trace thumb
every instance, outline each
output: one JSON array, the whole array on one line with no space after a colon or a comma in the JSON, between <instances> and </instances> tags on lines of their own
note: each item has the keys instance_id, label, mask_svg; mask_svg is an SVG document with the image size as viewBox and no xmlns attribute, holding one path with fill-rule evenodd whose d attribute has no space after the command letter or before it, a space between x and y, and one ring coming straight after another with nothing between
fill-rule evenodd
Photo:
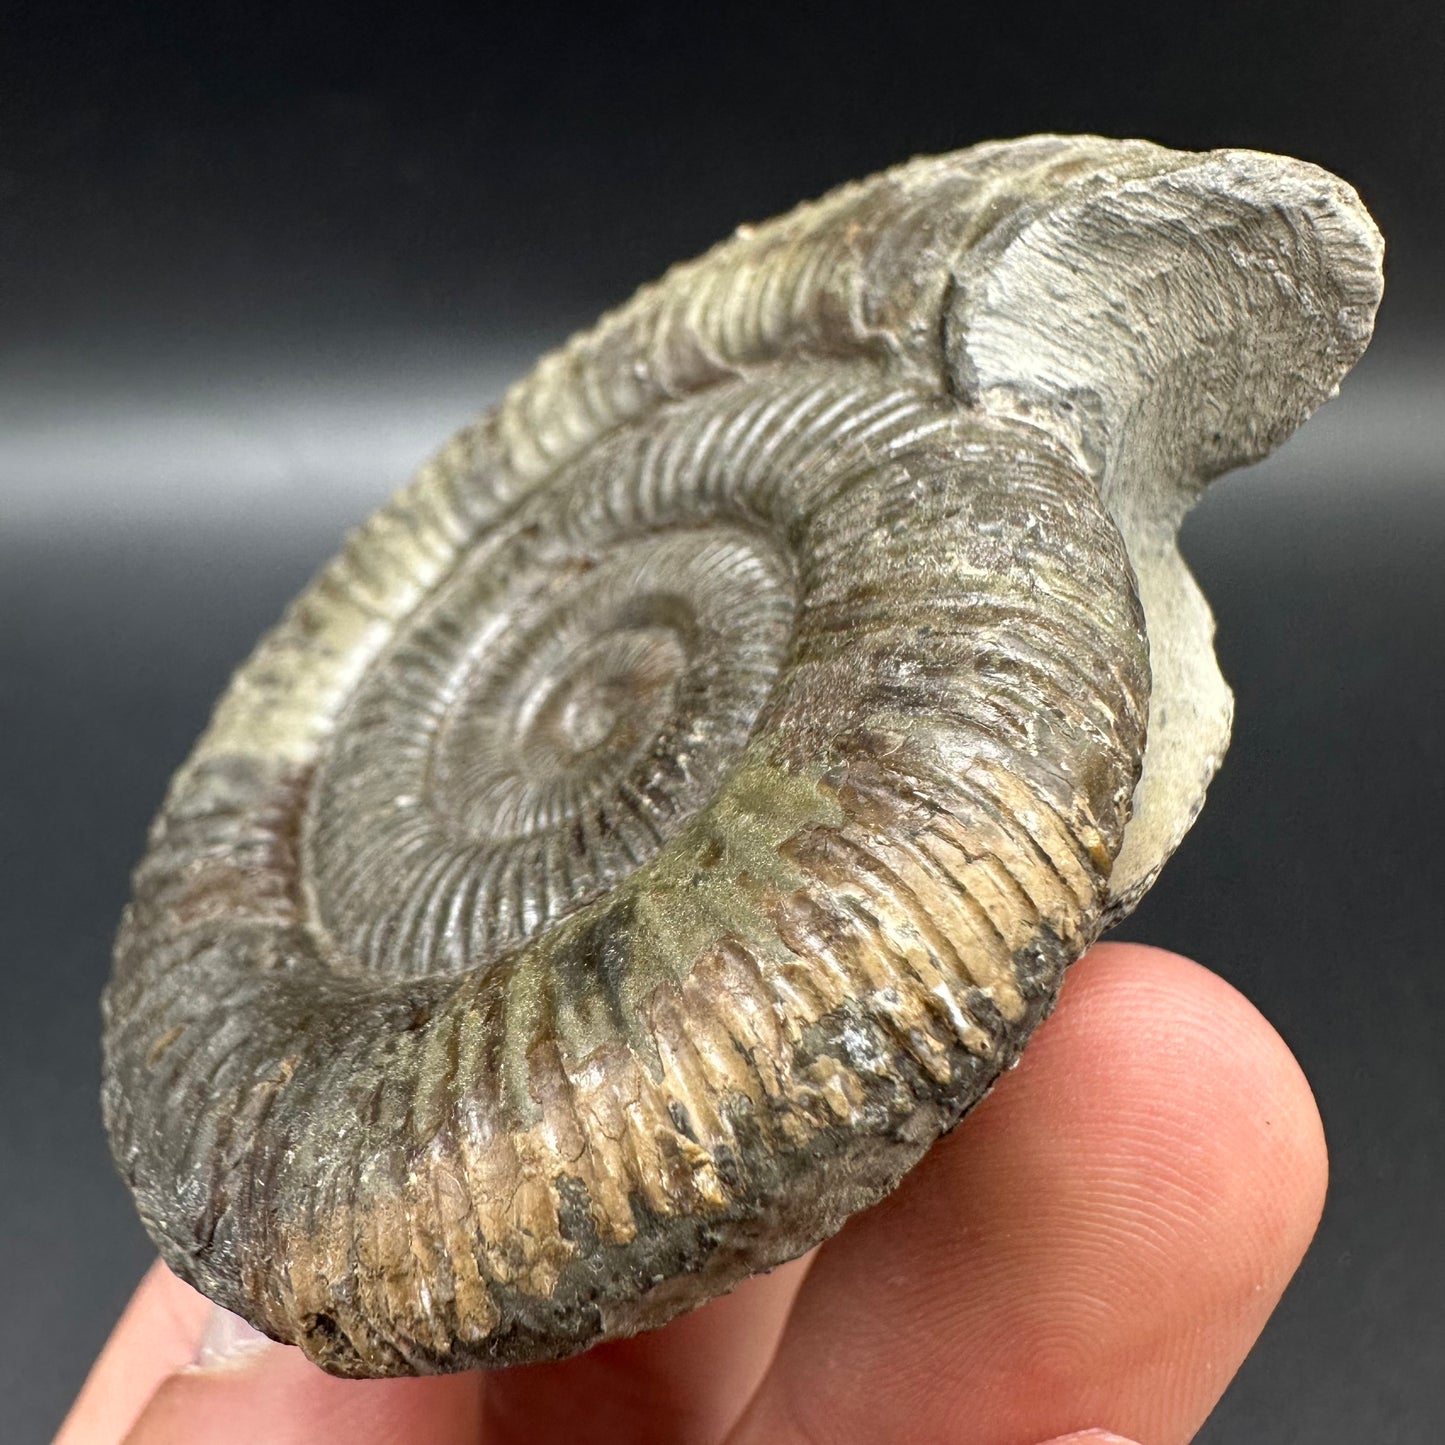
<instances>
[{"instance_id":1,"label":"thumb","mask_svg":"<svg viewBox=\"0 0 1445 1445\"><path fill-rule=\"evenodd\" d=\"M475 1378L458 1376L420 1380L351 1381L326 1376L293 1347L274 1344L235 1316L215 1308L198 1343L196 1362L164 1380L124 1440L124 1445L252 1445L313 1445L317 1439L344 1439L351 1445L390 1445L424 1440L429 1445L469 1445L480 1437L480 1399Z\"/></svg>"},{"instance_id":2,"label":"thumb","mask_svg":"<svg viewBox=\"0 0 1445 1445\"><path fill-rule=\"evenodd\" d=\"M462 1375L425 1379L358 1381L336 1379L321 1372L295 1348L272 1343L236 1316L210 1305L159 1266L148 1277L107 1344L55 1445L282 1445L313 1445L317 1439L345 1439L348 1445L473 1445L481 1434L480 1377Z\"/></svg>"}]
</instances>

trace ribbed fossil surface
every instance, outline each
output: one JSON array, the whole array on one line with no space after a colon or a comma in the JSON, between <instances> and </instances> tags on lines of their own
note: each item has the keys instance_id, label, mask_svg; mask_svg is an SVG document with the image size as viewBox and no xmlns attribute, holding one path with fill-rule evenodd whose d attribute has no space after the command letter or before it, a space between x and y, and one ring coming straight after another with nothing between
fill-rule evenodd
<instances>
[{"instance_id":1,"label":"ribbed fossil surface","mask_svg":"<svg viewBox=\"0 0 1445 1445\"><path fill-rule=\"evenodd\" d=\"M737 235L655 284L549 357L356 534L239 671L163 804L122 925L106 1007L104 1108L117 1162L165 1259L182 1277L335 1373L382 1376L549 1359L655 1324L810 1246L885 1192L987 1089L1052 1005L1066 966L1139 897L1192 821L1228 739L1229 697L1213 662L1209 613L1173 545L1181 515L1211 475L1264 454L1328 396L1366 345L1380 288L1380 239L1351 190L1313 166L1250 153L1175 154L1141 142L1043 137L912 162Z\"/></svg>"}]
</instances>

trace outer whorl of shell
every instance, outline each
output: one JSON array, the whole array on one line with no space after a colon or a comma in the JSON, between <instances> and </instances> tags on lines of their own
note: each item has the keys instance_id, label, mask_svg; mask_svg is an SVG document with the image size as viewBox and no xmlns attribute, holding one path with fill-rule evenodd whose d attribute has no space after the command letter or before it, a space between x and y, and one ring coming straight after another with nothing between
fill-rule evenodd
<instances>
[{"instance_id":1,"label":"outer whorl of shell","mask_svg":"<svg viewBox=\"0 0 1445 1445\"><path fill-rule=\"evenodd\" d=\"M335 1372L362 1375L457 1369L554 1357L655 1324L808 1247L886 1191L983 1094L1052 1003L1065 966L1140 895L1191 822L1227 740L1230 701L1212 660L1209 613L1173 548L1180 516L1208 477L1267 452L1328 394L1365 347L1379 293L1379 238L1350 189L1309 165L1244 152L1179 155L1139 142L1044 137L913 162L738 235L649 288L537 368L356 535L239 672L158 816L120 935L106 1006L106 1114L116 1159L163 1254L179 1275Z\"/></svg>"}]
</instances>

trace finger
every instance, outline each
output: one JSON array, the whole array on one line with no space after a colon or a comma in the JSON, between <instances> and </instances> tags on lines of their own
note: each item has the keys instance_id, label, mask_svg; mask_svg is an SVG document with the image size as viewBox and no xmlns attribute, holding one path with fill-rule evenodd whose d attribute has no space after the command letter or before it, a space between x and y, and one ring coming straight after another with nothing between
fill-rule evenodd
<instances>
[{"instance_id":1,"label":"finger","mask_svg":"<svg viewBox=\"0 0 1445 1445\"><path fill-rule=\"evenodd\" d=\"M1008 1445L1102 1426L1151 1445L1181 1445L1193 1436L1251 1345L1309 1243L1323 1202L1326 1168L1322 1131L1310 1091L1284 1044L1250 1004L1221 980L1183 959L1133 945L1102 946L1075 967L1054 1017L1042 1028L1021 1065L964 1126L938 1145L891 1199L856 1219L820 1250L790 1317L773 1366L734 1436L732 1445L921 1441Z\"/></svg>"},{"instance_id":2,"label":"finger","mask_svg":"<svg viewBox=\"0 0 1445 1445\"><path fill-rule=\"evenodd\" d=\"M711 1445L725 1436L765 1372L811 1257L746 1281L732 1293L654 1332L596 1347L574 1360L507 1371L487 1377L483 1389L488 1445L548 1445L598 1439L613 1445Z\"/></svg>"},{"instance_id":3,"label":"finger","mask_svg":"<svg viewBox=\"0 0 1445 1445\"><path fill-rule=\"evenodd\" d=\"M1135 1445L1137 1444L1111 1432L1093 1429L1054 1438L1043 1445Z\"/></svg>"},{"instance_id":4,"label":"finger","mask_svg":"<svg viewBox=\"0 0 1445 1445\"><path fill-rule=\"evenodd\" d=\"M252 1445L312 1445L316 1439L345 1439L349 1445L476 1445L481 1438L479 1376L457 1376L430 1380L344 1381L325 1376L292 1347L273 1345L212 1305L158 1264L149 1272L112 1335L56 1440L56 1445Z\"/></svg>"},{"instance_id":5,"label":"finger","mask_svg":"<svg viewBox=\"0 0 1445 1445\"><path fill-rule=\"evenodd\" d=\"M122 1445L314 1445L317 1440L343 1441L348 1445L474 1445L482 1440L479 1379L473 1374L420 1379L344 1380L324 1375L295 1348L267 1343L228 1362L184 1370L164 1380Z\"/></svg>"},{"instance_id":6,"label":"finger","mask_svg":"<svg viewBox=\"0 0 1445 1445\"><path fill-rule=\"evenodd\" d=\"M89 1374L57 1437L54 1445L117 1445L164 1377L190 1364L211 1306L200 1294L184 1285L158 1261L147 1272Z\"/></svg>"}]
</instances>

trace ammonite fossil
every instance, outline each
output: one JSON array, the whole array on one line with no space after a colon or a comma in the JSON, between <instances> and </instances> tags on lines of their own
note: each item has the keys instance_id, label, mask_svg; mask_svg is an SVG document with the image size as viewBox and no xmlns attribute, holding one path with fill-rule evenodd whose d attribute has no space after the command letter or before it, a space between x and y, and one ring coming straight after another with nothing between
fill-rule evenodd
<instances>
[{"instance_id":1,"label":"ammonite fossil","mask_svg":"<svg viewBox=\"0 0 1445 1445\"><path fill-rule=\"evenodd\" d=\"M1146 143L1043 136L911 162L736 235L648 288L542 363L354 536L236 675L157 818L120 933L106 1005L104 1106L116 1161L165 1260L184 1279L337 1374L386 1375L545 1360L654 1325L809 1247L880 1196L984 1093L1049 1009L1068 964L1139 899L1193 820L1228 739L1231 700L1213 661L1210 613L1174 548L1180 517L1211 476L1266 454L1332 391L1366 346L1380 292L1381 240L1352 190L1314 166L1250 152L1174 153Z\"/></svg>"}]
</instances>

